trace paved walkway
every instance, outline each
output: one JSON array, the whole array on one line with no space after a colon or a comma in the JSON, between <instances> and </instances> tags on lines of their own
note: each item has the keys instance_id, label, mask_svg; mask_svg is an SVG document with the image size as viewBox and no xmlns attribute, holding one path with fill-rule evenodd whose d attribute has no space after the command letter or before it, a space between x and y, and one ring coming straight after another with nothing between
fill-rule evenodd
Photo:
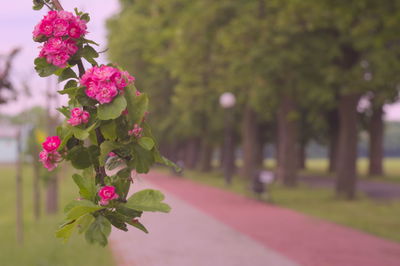
<instances>
[{"instance_id":1,"label":"paved walkway","mask_svg":"<svg viewBox=\"0 0 400 266\"><path fill-rule=\"evenodd\" d=\"M156 265L193 266L269 265L273 266L286 265L333 266L400 266L400 245L389 241L384 240L347 228L315 219L290 210L268 205L218 189L194 183L190 181L153 172L142 178L151 183L139 186L156 186L167 194L167 202L171 204L173 211L169 214L145 214L142 221L148 226L150 234L146 235L136 230L131 230L128 234L114 230L111 237L111 246L120 266L133 265L141 266Z\"/></svg>"}]
</instances>

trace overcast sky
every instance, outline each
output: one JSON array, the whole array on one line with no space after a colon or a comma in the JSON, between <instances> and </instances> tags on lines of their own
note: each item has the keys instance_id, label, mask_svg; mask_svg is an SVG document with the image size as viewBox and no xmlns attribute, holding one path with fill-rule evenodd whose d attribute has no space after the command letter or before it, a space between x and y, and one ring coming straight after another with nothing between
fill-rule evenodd
<instances>
[{"instance_id":1,"label":"overcast sky","mask_svg":"<svg viewBox=\"0 0 400 266\"><path fill-rule=\"evenodd\" d=\"M14 47L21 47L22 51L18 56L13 67L13 81L20 90L22 81L26 81L32 89L33 95L20 96L18 101L10 102L9 104L0 106L0 113L14 114L36 105L44 104L45 102L43 95L49 79L40 78L34 73L33 64L34 58L39 54L38 43L32 42L32 31L34 27L47 11L45 8L39 12L32 10L32 0L16 0L12 1L5 1L0 10L0 55L6 54ZM118 12L119 8L118 0L65 0L61 2L66 10L72 11L76 6L80 10L88 12L91 17L88 27L89 33L87 37L101 44L102 48L106 48L106 32L105 23L107 18ZM386 120L400 120L400 103L390 105L386 106ZM67 100L60 98L61 103ZM105 57L101 61L105 62Z\"/></svg>"}]
</instances>

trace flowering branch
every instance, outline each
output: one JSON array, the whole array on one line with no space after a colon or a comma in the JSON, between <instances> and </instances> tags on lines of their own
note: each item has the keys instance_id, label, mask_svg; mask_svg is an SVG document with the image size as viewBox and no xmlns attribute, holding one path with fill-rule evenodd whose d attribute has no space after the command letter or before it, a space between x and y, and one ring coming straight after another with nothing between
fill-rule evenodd
<instances>
[{"instance_id":1,"label":"flowering branch","mask_svg":"<svg viewBox=\"0 0 400 266\"><path fill-rule=\"evenodd\" d=\"M135 78L125 71L113 64L99 65L96 60L98 53L92 46L98 44L85 38L87 25L90 20L89 14L80 12L75 9L75 15L64 10L58 0L34 0L34 9L38 10L51 3L57 10L51 10L34 29L33 34L34 40L43 44L38 58L35 59L35 69L41 77L56 75L60 82L65 82L64 89L57 92L69 96L68 105L57 108L65 117L65 122L57 128L57 136L50 136L42 143L43 149L40 153L40 160L49 171L55 169L61 161L69 161L74 168L83 170L82 174L74 174L72 178L78 187L80 196L79 200L75 200L66 206L66 220L57 232L57 236L67 241L76 227L80 233L85 232L85 237L91 243L96 242L105 246L112 226L124 231L128 230L127 225L133 226L147 233L147 229L137 219L146 211L154 211L169 212L170 207L162 202L164 198L161 192L153 190L144 190L136 193L128 198L129 189L132 184L131 172L146 173L155 162L171 166L175 166L172 162L161 156L146 120L148 101L147 95L136 90L134 84ZM86 60L93 67L85 71L82 60ZM118 170L112 175L108 175L106 170ZM78 76L73 69L75 65L78 69Z\"/></svg>"}]
</instances>

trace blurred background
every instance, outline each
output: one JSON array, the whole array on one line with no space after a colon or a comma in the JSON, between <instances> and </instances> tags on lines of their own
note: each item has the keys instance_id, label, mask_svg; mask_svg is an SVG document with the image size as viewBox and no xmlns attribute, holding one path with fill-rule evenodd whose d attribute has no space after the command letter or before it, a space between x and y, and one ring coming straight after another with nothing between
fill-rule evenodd
<instances>
[{"instance_id":1,"label":"blurred background","mask_svg":"<svg viewBox=\"0 0 400 266\"><path fill-rule=\"evenodd\" d=\"M342 1L320 0L238 0L226 1L204 0L108 0L62 1L66 11L75 7L91 14L88 38L101 44L99 50L103 50L101 62L112 61L130 72L136 79L137 89L150 95L151 102L149 118L162 153L185 169L179 174L158 167L155 171L171 174L296 211L353 228L391 241L400 242L400 101L400 0L373 1L367 0ZM73 239L73 244L63 245L53 238L53 230L60 219L59 208L76 192L69 178L72 170L64 167L55 174L49 174L38 165L36 156L41 140L62 120L54 109L67 101L56 93L58 86L55 79L40 79L34 71L33 62L39 51L32 39L33 27L47 11L33 12L30 1L6 1L0 10L0 184L3 189L0 204L0 260L8 265L113 265L110 251L98 253L99 248L89 246L79 238ZM83 249L99 256L89 256L79 253Z\"/></svg>"}]
</instances>

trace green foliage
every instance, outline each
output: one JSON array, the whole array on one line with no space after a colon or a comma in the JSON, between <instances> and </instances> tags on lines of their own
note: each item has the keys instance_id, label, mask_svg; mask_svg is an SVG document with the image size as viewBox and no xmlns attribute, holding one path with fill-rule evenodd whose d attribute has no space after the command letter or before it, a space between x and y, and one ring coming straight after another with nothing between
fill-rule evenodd
<instances>
[{"instance_id":1,"label":"green foliage","mask_svg":"<svg viewBox=\"0 0 400 266\"><path fill-rule=\"evenodd\" d=\"M169 212L171 209L168 205L162 202L163 201L165 197L164 196L161 192L155 190L147 189L134 193L128 200L126 206L135 210L142 211L149 211L156 212L154 211L165 212Z\"/></svg>"},{"instance_id":2,"label":"green foliage","mask_svg":"<svg viewBox=\"0 0 400 266\"><path fill-rule=\"evenodd\" d=\"M122 111L126 109L127 105L127 101L126 101L124 96L120 95L119 95L110 103L100 105L98 108L98 118L102 120L106 120L115 119L119 117L120 116Z\"/></svg>"},{"instance_id":3,"label":"green foliage","mask_svg":"<svg viewBox=\"0 0 400 266\"><path fill-rule=\"evenodd\" d=\"M58 69L59 68L55 66L48 63L47 62L45 58L39 57L37 58L36 58L34 62L35 66L35 69L40 77L47 77L55 73Z\"/></svg>"},{"instance_id":4,"label":"green foliage","mask_svg":"<svg viewBox=\"0 0 400 266\"><path fill-rule=\"evenodd\" d=\"M103 216L101 215L100 215L96 217L94 222L90 225L85 234L86 240L90 243L97 243L101 245L102 246L106 246L108 242L107 240L109 235L111 232L111 225L110 221Z\"/></svg>"}]
</instances>

